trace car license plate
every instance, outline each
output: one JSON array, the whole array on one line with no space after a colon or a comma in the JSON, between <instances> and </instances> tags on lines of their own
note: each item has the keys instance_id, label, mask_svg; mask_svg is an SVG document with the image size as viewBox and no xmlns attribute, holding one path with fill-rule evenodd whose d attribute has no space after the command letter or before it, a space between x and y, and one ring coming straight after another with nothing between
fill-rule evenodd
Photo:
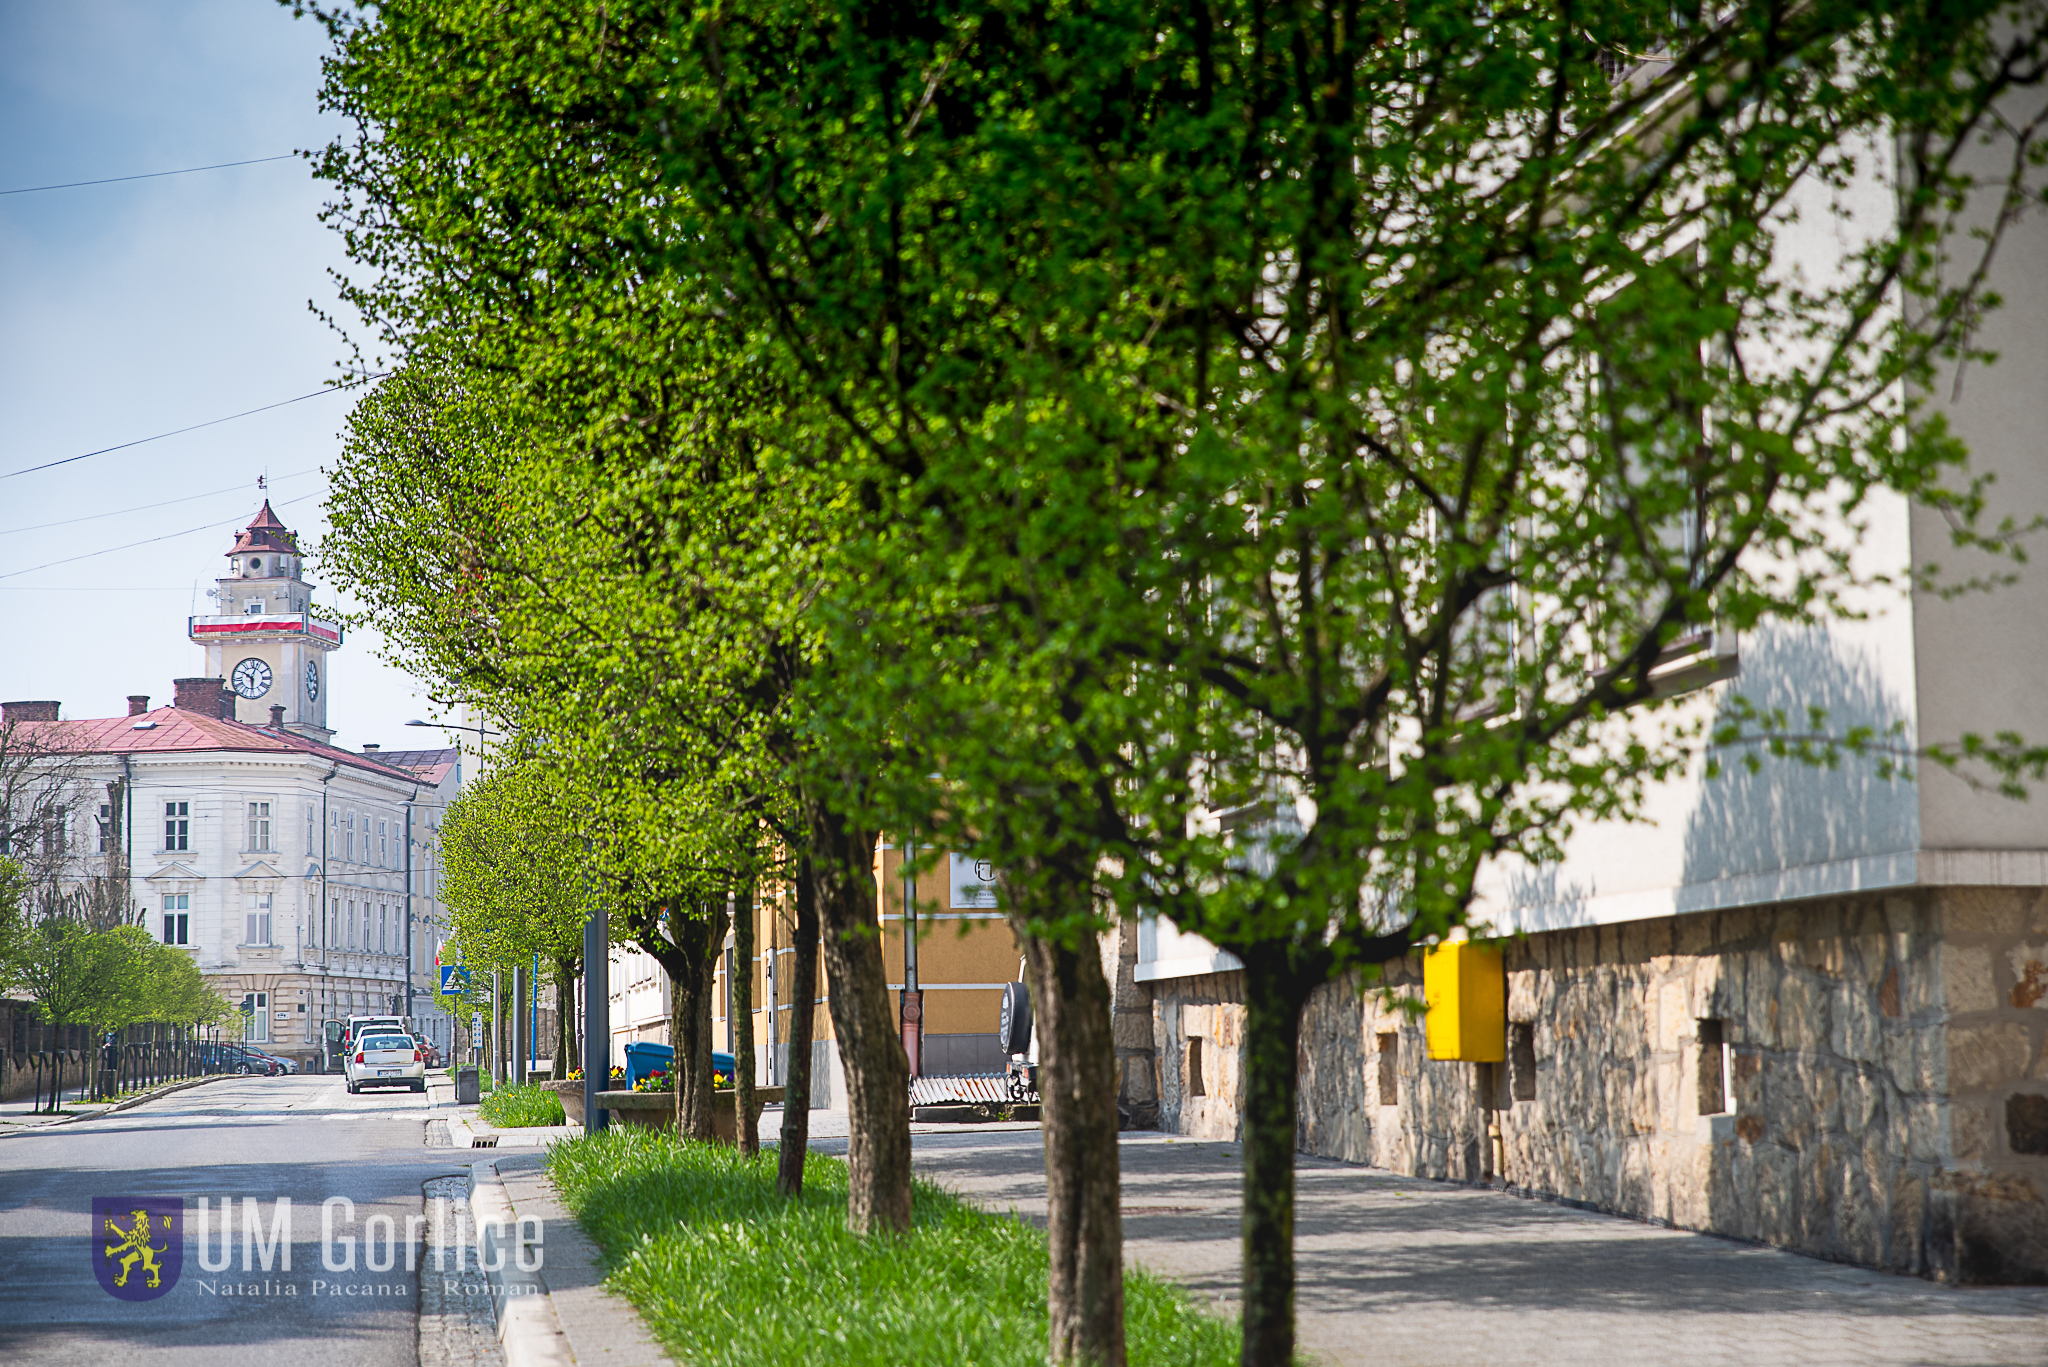
<instances>
[{"instance_id":1,"label":"car license plate","mask_svg":"<svg viewBox=\"0 0 2048 1367\"><path fill-rule=\"evenodd\" d=\"M378 1069L378 1076L383 1077L394 1077L399 1075L399 1069Z\"/></svg>"}]
</instances>

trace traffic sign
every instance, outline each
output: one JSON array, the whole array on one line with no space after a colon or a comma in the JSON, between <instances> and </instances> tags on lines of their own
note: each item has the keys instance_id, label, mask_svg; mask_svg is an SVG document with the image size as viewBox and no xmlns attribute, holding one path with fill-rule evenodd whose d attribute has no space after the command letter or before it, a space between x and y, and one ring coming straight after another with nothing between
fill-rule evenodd
<instances>
[{"instance_id":1,"label":"traffic sign","mask_svg":"<svg viewBox=\"0 0 2048 1367\"><path fill-rule=\"evenodd\" d=\"M460 990L468 977L467 969L459 965L440 965L440 992L445 995L454 993Z\"/></svg>"}]
</instances>

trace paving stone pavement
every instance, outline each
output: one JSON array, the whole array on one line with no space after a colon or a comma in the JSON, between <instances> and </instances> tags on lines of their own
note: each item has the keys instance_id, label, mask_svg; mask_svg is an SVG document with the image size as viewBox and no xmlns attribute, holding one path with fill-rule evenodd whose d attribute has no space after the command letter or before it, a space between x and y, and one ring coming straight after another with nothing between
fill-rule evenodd
<instances>
[{"instance_id":1,"label":"paving stone pavement","mask_svg":"<svg viewBox=\"0 0 2048 1367\"><path fill-rule=\"evenodd\" d=\"M1459 1364L1692 1364L1749 1367L1918 1364L2025 1367L2048 1364L2048 1288L1955 1288L1478 1189L1406 1178L1369 1168L1300 1156L1298 1187L1299 1328L1302 1345L1315 1362L1379 1367L1455 1367ZM1228 1308L1237 1294L1240 1146L1133 1133L1121 1145L1127 1257ZM913 1138L919 1172L985 1205L1043 1220L1044 1186L1040 1138L1029 1132L921 1132Z\"/></svg>"},{"instance_id":2,"label":"paving stone pavement","mask_svg":"<svg viewBox=\"0 0 2048 1367\"><path fill-rule=\"evenodd\" d=\"M469 1205L470 1178L453 1175L427 1181L422 1188L423 1233L426 1239L419 1280L418 1353L419 1367L505 1367L505 1355L498 1340L496 1314L483 1274L469 1265L467 1251L477 1245Z\"/></svg>"}]
</instances>

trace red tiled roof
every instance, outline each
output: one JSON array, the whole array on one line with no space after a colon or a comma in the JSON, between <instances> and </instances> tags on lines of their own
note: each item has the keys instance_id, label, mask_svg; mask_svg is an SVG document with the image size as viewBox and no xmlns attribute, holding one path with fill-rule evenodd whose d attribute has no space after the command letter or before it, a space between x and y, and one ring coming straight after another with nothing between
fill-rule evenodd
<instances>
[{"instance_id":1,"label":"red tiled roof","mask_svg":"<svg viewBox=\"0 0 2048 1367\"><path fill-rule=\"evenodd\" d=\"M419 775L428 783L438 786L456 765L460 754L454 746L435 749L379 752L378 759L389 766L407 769Z\"/></svg>"},{"instance_id":2,"label":"red tiled roof","mask_svg":"<svg viewBox=\"0 0 2048 1367\"><path fill-rule=\"evenodd\" d=\"M30 737L52 748L80 754L181 753L215 751L300 752L409 783L421 782L419 774L287 732L227 720L173 707L160 707L138 716L49 722L20 723ZM138 726L153 721L154 727Z\"/></svg>"},{"instance_id":3,"label":"red tiled roof","mask_svg":"<svg viewBox=\"0 0 2048 1367\"><path fill-rule=\"evenodd\" d=\"M233 548L225 554L233 555L249 551L269 551L297 553L294 536L276 516L267 499L255 518L238 536Z\"/></svg>"}]
</instances>

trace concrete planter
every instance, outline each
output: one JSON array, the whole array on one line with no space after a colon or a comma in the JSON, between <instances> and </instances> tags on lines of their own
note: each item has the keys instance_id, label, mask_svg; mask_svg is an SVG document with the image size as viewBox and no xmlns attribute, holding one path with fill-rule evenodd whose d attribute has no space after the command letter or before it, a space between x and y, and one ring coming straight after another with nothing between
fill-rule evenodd
<instances>
[{"instance_id":1,"label":"concrete planter","mask_svg":"<svg viewBox=\"0 0 2048 1367\"><path fill-rule=\"evenodd\" d=\"M673 1130L676 1122L674 1092L654 1092L608 1091L599 1094L599 1103L611 1113L618 1124L634 1127ZM730 1089L713 1093L713 1128L715 1141L728 1144L736 1142L736 1093ZM755 1088L754 1118L757 1124L761 1107L783 1101L784 1089L780 1087Z\"/></svg>"}]
</instances>

